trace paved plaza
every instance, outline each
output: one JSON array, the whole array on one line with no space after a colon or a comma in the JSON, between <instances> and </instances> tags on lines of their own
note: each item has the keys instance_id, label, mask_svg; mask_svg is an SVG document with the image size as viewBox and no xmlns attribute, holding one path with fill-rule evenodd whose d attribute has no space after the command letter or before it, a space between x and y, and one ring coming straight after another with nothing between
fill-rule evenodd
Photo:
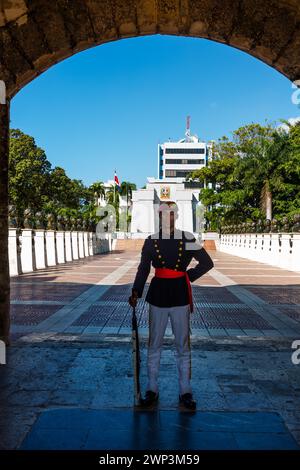
<instances>
[{"instance_id":1,"label":"paved plaza","mask_svg":"<svg viewBox=\"0 0 300 470\"><path fill-rule=\"evenodd\" d=\"M12 342L8 352L8 365L0 368L0 449L46 449L157 448L198 449L294 449L300 446L300 365L294 365L291 360L293 340L300 339L300 274L214 251L210 253L215 263L215 268L193 285L195 312L191 315L192 379L199 410L194 414L181 412L178 408L177 379L171 328L167 329L161 365L159 407L157 411L133 411L133 385L131 351L131 311L127 303L140 255L134 251L116 251L111 253L12 278L11 308L12 328ZM141 339L142 367L141 379L144 391L146 381L147 321L147 305L142 298L137 309Z\"/></svg>"}]
</instances>

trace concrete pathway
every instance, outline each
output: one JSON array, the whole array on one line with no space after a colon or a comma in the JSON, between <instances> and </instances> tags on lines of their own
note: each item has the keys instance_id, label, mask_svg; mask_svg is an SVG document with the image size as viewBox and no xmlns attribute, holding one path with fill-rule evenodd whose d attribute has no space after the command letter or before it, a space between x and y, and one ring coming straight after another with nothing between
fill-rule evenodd
<instances>
[{"instance_id":1,"label":"concrete pathway","mask_svg":"<svg viewBox=\"0 0 300 470\"><path fill-rule=\"evenodd\" d=\"M195 312L192 316L192 377L194 393L198 403L197 414L182 413L178 408L177 376L171 330L167 331L161 365L160 384L160 401L157 413L132 412L133 387L130 328L130 311L127 302L140 254L129 252L116 252L12 279L12 344L8 352L8 364L0 368L0 449L24 448L109 449L117 448L240 449L296 449L300 442L300 365L293 365L291 343L300 338L300 279L298 274L217 252L211 253L216 267L194 285ZM139 304L138 310L141 339L142 367L141 380L144 391L146 382L147 322L147 306L143 299ZM145 437L137 440L139 426L146 430Z\"/></svg>"}]
</instances>

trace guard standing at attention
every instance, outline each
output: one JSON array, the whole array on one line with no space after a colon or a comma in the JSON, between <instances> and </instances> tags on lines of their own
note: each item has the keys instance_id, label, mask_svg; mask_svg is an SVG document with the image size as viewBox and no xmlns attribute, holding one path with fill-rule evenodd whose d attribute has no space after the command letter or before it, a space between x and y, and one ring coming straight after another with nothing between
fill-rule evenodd
<instances>
[{"instance_id":1,"label":"guard standing at attention","mask_svg":"<svg viewBox=\"0 0 300 470\"><path fill-rule=\"evenodd\" d=\"M150 406L156 404L159 396L158 387L158 378L161 352L165 330L170 316L172 330L175 337L176 353L176 360L179 377L179 403L189 410L196 410L196 402L193 398L190 381L191 377L190 323L190 314L193 310L191 283L209 271L213 266L213 262L206 251L191 233L175 229L175 220L177 216L177 207L174 202L160 204L159 210L160 220L159 232L148 237L145 241L142 249L141 260L138 267L129 302L131 306L136 306L138 298L142 297L143 290L152 265L155 269L155 275L152 279L145 299L149 304L149 336L147 362L148 376L148 383L145 397L142 401L143 406ZM193 268L187 269L193 257L199 263Z\"/></svg>"}]
</instances>

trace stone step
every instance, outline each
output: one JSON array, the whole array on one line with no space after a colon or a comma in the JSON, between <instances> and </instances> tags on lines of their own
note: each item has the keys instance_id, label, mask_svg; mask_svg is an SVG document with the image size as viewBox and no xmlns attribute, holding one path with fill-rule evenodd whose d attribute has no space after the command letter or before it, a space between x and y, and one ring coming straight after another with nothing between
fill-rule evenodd
<instances>
[{"instance_id":1,"label":"stone step","mask_svg":"<svg viewBox=\"0 0 300 470\"><path fill-rule=\"evenodd\" d=\"M216 250L215 240L204 240L204 244L203 247L207 250Z\"/></svg>"},{"instance_id":2,"label":"stone step","mask_svg":"<svg viewBox=\"0 0 300 470\"><path fill-rule=\"evenodd\" d=\"M144 239L125 239L127 240L120 239L122 240L117 240L116 249L116 250L135 251L141 251L142 248L144 243ZM205 240L204 243L204 248L207 250L216 250L215 240Z\"/></svg>"},{"instance_id":3,"label":"stone step","mask_svg":"<svg viewBox=\"0 0 300 470\"><path fill-rule=\"evenodd\" d=\"M133 251L141 251L142 248L144 243L144 239L127 239L125 240L117 240L116 246L116 250Z\"/></svg>"}]
</instances>

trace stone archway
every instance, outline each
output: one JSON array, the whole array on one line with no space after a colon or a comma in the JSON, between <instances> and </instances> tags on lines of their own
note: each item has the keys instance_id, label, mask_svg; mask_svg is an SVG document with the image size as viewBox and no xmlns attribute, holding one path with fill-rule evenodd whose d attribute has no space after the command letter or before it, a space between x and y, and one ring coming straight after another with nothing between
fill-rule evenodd
<instances>
[{"instance_id":1,"label":"stone archway","mask_svg":"<svg viewBox=\"0 0 300 470\"><path fill-rule=\"evenodd\" d=\"M48 68L62 60L82 50L107 42L124 38L155 34L170 34L211 39L240 49L267 63L293 81L300 79L300 5L298 0L102 0L57 0L50 2L46 0L0 0L0 80L4 80L7 91L7 103L0 105L0 243L1 248L0 267L0 337L8 342L9 324L9 281L7 251L7 191L9 100L24 86Z\"/></svg>"}]
</instances>

